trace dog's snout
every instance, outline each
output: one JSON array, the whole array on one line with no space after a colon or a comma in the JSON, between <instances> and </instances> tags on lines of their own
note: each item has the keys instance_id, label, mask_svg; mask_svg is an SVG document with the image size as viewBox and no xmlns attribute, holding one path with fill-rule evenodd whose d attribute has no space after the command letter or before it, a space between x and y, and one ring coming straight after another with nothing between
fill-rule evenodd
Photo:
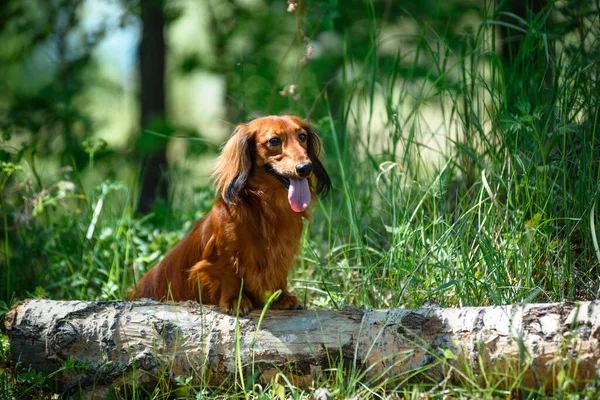
<instances>
[{"instance_id":1,"label":"dog's snout","mask_svg":"<svg viewBox=\"0 0 600 400\"><path fill-rule=\"evenodd\" d=\"M313 167L311 163L301 163L296 165L296 171L300 177L307 177L312 171Z\"/></svg>"}]
</instances>

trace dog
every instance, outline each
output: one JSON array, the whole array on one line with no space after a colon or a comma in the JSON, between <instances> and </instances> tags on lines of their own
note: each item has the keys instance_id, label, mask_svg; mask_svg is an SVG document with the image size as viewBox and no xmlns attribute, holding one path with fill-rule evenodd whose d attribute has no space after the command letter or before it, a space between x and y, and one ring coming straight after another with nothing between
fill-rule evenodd
<instances>
[{"instance_id":1,"label":"dog","mask_svg":"<svg viewBox=\"0 0 600 400\"><path fill-rule=\"evenodd\" d=\"M299 248L303 227L303 218L309 219L308 206L318 195L325 196L331 188L331 181L320 159L322 144L313 127L301 118L289 115L263 117L238 126L224 147L217 161L213 176L219 196L210 211L196 223L189 233L156 265L141 278L131 298L150 298L175 301L196 300L204 304L218 305L224 313L245 315L253 308L262 308L273 293L281 289L279 297L271 304L274 309L303 309L302 302L287 290L287 276Z\"/></svg>"}]
</instances>

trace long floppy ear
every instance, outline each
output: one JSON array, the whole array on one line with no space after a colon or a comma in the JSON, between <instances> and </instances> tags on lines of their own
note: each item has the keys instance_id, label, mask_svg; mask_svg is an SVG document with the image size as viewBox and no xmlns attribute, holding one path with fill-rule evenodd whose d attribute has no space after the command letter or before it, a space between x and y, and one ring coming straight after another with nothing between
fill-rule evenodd
<instances>
[{"instance_id":1,"label":"long floppy ear","mask_svg":"<svg viewBox=\"0 0 600 400\"><path fill-rule=\"evenodd\" d=\"M212 176L215 181L217 191L227 204L234 204L240 192L245 186L252 171L254 156L254 139L248 129L247 125L243 124L237 127L232 136L225 145L218 159Z\"/></svg>"},{"instance_id":2,"label":"long floppy ear","mask_svg":"<svg viewBox=\"0 0 600 400\"><path fill-rule=\"evenodd\" d=\"M327 195L331 188L331 181L329 176L322 163L319 158L322 148L321 141L313 127L306 123L304 128L308 132L307 149L308 155L313 165L313 173L317 181L316 190L322 199Z\"/></svg>"}]
</instances>

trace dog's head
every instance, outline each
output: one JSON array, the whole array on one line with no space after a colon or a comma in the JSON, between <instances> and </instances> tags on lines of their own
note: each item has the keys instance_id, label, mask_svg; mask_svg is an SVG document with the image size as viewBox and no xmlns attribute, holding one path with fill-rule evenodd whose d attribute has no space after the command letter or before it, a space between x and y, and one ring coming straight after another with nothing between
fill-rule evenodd
<instances>
[{"instance_id":1,"label":"dog's head","mask_svg":"<svg viewBox=\"0 0 600 400\"><path fill-rule=\"evenodd\" d=\"M313 127L299 117L283 115L263 117L238 126L224 148L215 168L214 175L218 192L228 204L233 204L244 188L263 189L275 184L281 185L287 189L290 206L296 212L304 211L315 193L325 197L331 186L330 179L319 158L321 143Z\"/></svg>"}]
</instances>

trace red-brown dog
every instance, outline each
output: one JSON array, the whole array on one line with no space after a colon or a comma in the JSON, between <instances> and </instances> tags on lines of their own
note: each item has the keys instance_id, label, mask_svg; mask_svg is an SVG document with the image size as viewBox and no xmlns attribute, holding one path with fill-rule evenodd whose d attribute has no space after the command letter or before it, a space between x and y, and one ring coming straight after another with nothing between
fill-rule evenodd
<instances>
[{"instance_id":1,"label":"red-brown dog","mask_svg":"<svg viewBox=\"0 0 600 400\"><path fill-rule=\"evenodd\" d=\"M238 126L224 148L215 168L214 175L219 196L209 213L197 222L193 228L162 260L142 277L132 298L143 297L174 301L197 300L204 304L218 304L223 312L246 314L250 309L262 307L271 294L278 290L282 291L272 308L289 309L302 309L301 301L287 291L287 275L298 249L303 227L302 217L307 218L307 207L317 193L325 195L330 188L330 179L318 157L321 149L321 143L314 130L308 123L295 116L268 116Z\"/></svg>"}]
</instances>

